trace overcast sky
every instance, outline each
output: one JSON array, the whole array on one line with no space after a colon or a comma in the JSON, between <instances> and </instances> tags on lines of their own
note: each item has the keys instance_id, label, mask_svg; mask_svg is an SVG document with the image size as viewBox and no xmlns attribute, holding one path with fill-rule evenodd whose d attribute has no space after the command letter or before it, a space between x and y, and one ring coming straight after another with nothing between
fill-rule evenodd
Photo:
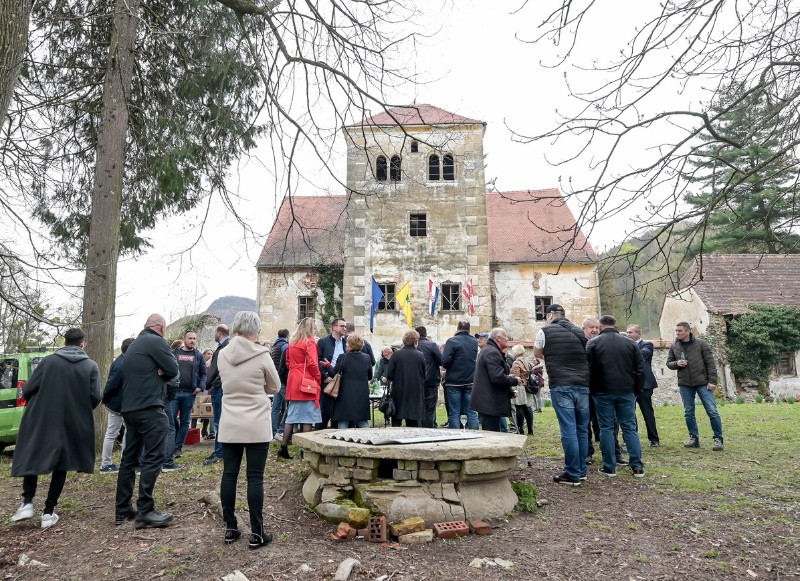
<instances>
[{"instance_id":1,"label":"overcast sky","mask_svg":"<svg viewBox=\"0 0 800 581\"><path fill-rule=\"evenodd\" d=\"M513 14L496 6L508 4L458 0L455 5L429 8L427 30L438 30L434 37L418 42L414 60L419 77L432 80L416 86L409 85L392 99L398 103L428 103L458 114L488 122L483 149L487 155L486 177L501 191L558 187L559 176L575 178L582 168L553 168L544 158L560 154L547 144L515 144L508 126L526 135L545 130L555 123L554 110L568 107L562 71L540 67L540 60L552 61L553 48L523 43L518 37L533 38L542 15L540 6L528 6L519 14ZM274 217L277 199L274 176L261 165L258 158L271 158L266 144L254 159L246 160L233 173L232 183L240 197L237 207L255 233L251 235L217 204L212 209L199 240L200 211L180 216L162 223L151 236L154 248L141 258L121 261L119 269L116 331L117 341L139 331L149 312L162 311L169 320L204 310L215 298L228 294L256 298L256 260ZM580 49L598 57L618 49L604 39L622 38L630 32L631 25L615 13L589 30ZM597 250L618 241L622 229L619 224L595 231L590 240ZM345 159L334 160L342 181L345 175ZM331 183L321 174L320 184ZM309 187L301 193L317 193Z\"/></svg>"}]
</instances>

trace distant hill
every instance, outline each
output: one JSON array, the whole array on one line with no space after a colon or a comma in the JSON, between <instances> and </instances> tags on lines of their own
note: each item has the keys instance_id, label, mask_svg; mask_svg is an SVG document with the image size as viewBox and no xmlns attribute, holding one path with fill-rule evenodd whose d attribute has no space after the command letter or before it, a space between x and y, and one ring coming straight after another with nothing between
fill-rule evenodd
<instances>
[{"instance_id":1,"label":"distant hill","mask_svg":"<svg viewBox=\"0 0 800 581\"><path fill-rule=\"evenodd\" d=\"M240 311L256 311L256 300L238 296L226 296L215 299L203 313L218 317L224 323L228 324L232 323L235 314Z\"/></svg>"}]
</instances>

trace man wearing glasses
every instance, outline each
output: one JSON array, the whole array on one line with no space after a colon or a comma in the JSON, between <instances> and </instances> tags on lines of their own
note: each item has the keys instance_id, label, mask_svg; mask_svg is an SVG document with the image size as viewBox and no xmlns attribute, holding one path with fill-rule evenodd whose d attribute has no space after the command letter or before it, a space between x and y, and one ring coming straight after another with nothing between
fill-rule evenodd
<instances>
[{"instance_id":1,"label":"man wearing glasses","mask_svg":"<svg viewBox=\"0 0 800 581\"><path fill-rule=\"evenodd\" d=\"M346 331L347 327L346 321L341 318L335 318L331 325L331 333L318 341L318 349L319 366L322 378L322 387L332 379L337 358L345 352ZM325 429L332 415L335 399L322 392L320 399L320 408L322 419L321 426L317 429Z\"/></svg>"},{"instance_id":2,"label":"man wearing glasses","mask_svg":"<svg viewBox=\"0 0 800 581\"><path fill-rule=\"evenodd\" d=\"M155 313L148 318L144 328L128 349L123 364L123 389L121 409L126 427L126 446L121 459L117 483L115 524L120 525L135 518L135 529L169 526L173 518L170 513L155 511L153 495L155 484L164 462L166 449L165 444L168 432L168 419L164 409L168 381L178 375L178 364L163 336L166 329L166 321L162 315ZM135 468L142 457L137 510L133 509L131 502L135 480Z\"/></svg>"}]
</instances>

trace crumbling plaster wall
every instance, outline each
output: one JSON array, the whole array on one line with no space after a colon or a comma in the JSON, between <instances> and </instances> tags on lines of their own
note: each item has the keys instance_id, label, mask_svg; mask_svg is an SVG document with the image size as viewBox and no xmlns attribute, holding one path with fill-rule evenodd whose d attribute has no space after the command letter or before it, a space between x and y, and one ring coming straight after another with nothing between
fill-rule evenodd
<instances>
[{"instance_id":1,"label":"crumbling plaster wall","mask_svg":"<svg viewBox=\"0 0 800 581\"><path fill-rule=\"evenodd\" d=\"M273 341L277 336L278 329L286 328L292 331L296 328L298 317L298 296L315 296L318 305L322 304L323 300L322 293L317 290L317 274L310 269L306 270L282 271L259 269L258 274L257 304L259 309L258 313L262 323L262 329L259 335L259 341ZM325 335L324 330L320 330L321 335ZM320 313L320 305L316 311Z\"/></svg>"}]
</instances>

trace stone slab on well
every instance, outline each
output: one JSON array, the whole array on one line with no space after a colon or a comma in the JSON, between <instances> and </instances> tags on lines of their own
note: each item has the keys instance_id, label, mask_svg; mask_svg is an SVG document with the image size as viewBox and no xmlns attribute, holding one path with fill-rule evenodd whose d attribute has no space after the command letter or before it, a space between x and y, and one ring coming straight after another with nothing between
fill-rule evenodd
<instances>
[{"instance_id":1,"label":"stone slab on well","mask_svg":"<svg viewBox=\"0 0 800 581\"><path fill-rule=\"evenodd\" d=\"M465 441L445 441L384 445L379 446L334 440L326 437L338 430L322 430L318 431L293 434L293 443L306 450L333 457L375 458L383 459L427 461L434 459L438 462L489 459L520 456L523 452L527 437L520 435L489 432L480 432L481 438ZM378 432L396 431L400 432L409 428L379 428ZM445 433L450 430L437 430Z\"/></svg>"},{"instance_id":2,"label":"stone slab on well","mask_svg":"<svg viewBox=\"0 0 800 581\"><path fill-rule=\"evenodd\" d=\"M464 471L465 475L472 475L502 472L516 467L516 457L502 457L500 458L487 458L467 460L463 463Z\"/></svg>"}]
</instances>

